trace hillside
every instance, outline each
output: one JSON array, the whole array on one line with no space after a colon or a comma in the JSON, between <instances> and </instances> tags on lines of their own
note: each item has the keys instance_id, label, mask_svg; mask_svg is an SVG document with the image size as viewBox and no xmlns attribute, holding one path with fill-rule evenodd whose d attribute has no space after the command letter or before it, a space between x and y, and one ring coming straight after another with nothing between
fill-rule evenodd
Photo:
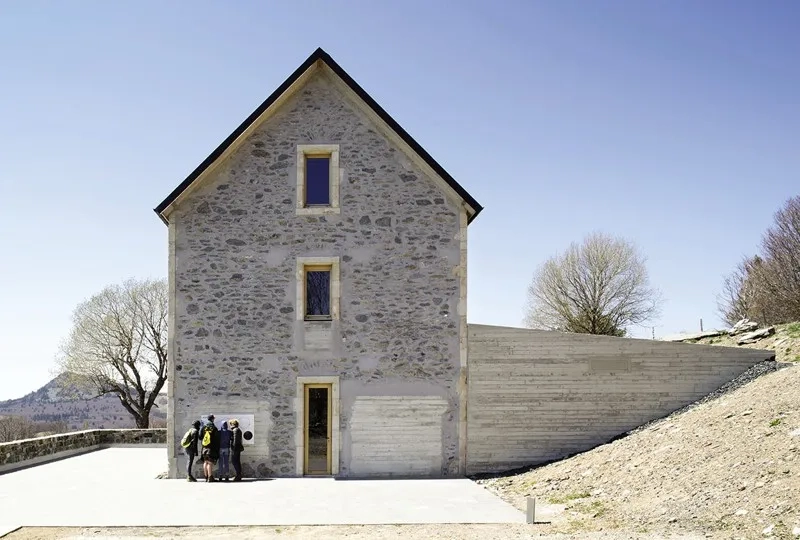
<instances>
[{"instance_id":1,"label":"hillside","mask_svg":"<svg viewBox=\"0 0 800 540\"><path fill-rule=\"evenodd\" d=\"M737 341L741 339L741 335L732 336L727 334L721 334L717 336L711 336L690 341L697 343L724 346L737 346L760 349L774 350L776 354L776 360L780 362L800 362L800 322L774 326L774 334L758 339L752 343L738 345Z\"/></svg>"},{"instance_id":2,"label":"hillside","mask_svg":"<svg viewBox=\"0 0 800 540\"><path fill-rule=\"evenodd\" d=\"M625 531L629 534L639 533L674 534L698 533L720 538L800 538L800 363L794 363L760 377L732 391L634 431L628 436L576 456L522 473L479 481L522 510L526 496L534 496L542 503L554 504L553 532ZM798 352L795 343L787 343L787 347ZM757 348L770 347L761 340Z\"/></svg>"},{"instance_id":3,"label":"hillside","mask_svg":"<svg viewBox=\"0 0 800 540\"><path fill-rule=\"evenodd\" d=\"M40 388L20 398L0 402L0 416L5 415L21 416L36 422L52 422L61 421L66 422L68 429L75 430L90 428L127 428L134 427L134 422L131 416L122 406L116 396L93 397L93 392L88 387L76 384L63 375L59 375ZM151 415L151 422L166 419L166 398L159 397L158 403L160 408L154 409Z\"/></svg>"},{"instance_id":4,"label":"hillside","mask_svg":"<svg viewBox=\"0 0 800 540\"><path fill-rule=\"evenodd\" d=\"M0 401L0 407L12 402L21 403L29 403L69 401L91 399L93 396L91 389L86 386L77 383L64 374L60 374L40 388L20 398L6 401Z\"/></svg>"},{"instance_id":5,"label":"hillside","mask_svg":"<svg viewBox=\"0 0 800 540\"><path fill-rule=\"evenodd\" d=\"M679 341L711 345L741 347L772 350L776 352L776 361L781 362L800 362L800 322L769 326L761 326L759 330L770 335L753 338L750 343L741 344L738 342L747 337L747 332L738 333L732 336L728 330L711 331L700 334L688 334L669 336L662 338L669 341Z\"/></svg>"}]
</instances>

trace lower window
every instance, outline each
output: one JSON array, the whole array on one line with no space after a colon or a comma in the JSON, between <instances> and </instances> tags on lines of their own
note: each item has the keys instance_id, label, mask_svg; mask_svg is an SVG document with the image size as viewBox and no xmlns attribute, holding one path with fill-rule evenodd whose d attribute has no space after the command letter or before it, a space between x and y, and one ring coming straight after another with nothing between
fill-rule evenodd
<instances>
[{"instance_id":1,"label":"lower window","mask_svg":"<svg viewBox=\"0 0 800 540\"><path fill-rule=\"evenodd\" d=\"M331 266L304 266L305 282L305 320L331 320L331 306L332 302L331 293Z\"/></svg>"}]
</instances>

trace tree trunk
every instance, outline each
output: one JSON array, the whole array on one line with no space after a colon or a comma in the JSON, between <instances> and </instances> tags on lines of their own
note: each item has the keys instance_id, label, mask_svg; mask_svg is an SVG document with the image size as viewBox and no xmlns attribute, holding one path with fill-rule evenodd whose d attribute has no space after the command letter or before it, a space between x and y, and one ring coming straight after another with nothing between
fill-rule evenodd
<instances>
[{"instance_id":1,"label":"tree trunk","mask_svg":"<svg viewBox=\"0 0 800 540\"><path fill-rule=\"evenodd\" d=\"M149 428L149 413L144 413L137 416L136 419L136 424L138 429L145 429Z\"/></svg>"}]
</instances>

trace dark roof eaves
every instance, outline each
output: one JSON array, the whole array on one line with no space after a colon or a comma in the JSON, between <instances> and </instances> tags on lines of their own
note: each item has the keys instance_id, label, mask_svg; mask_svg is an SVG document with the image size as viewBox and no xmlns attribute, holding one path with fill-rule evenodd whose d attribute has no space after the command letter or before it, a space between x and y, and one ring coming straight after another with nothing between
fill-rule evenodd
<instances>
[{"instance_id":1,"label":"dark roof eaves","mask_svg":"<svg viewBox=\"0 0 800 540\"><path fill-rule=\"evenodd\" d=\"M263 102L178 186L154 209L164 223L169 224L162 212L210 166L228 147L306 71L318 60L322 60L385 122L466 202L475 211L468 219L468 223L474 220L483 208L466 190L385 111L330 55L321 48L317 49Z\"/></svg>"}]
</instances>

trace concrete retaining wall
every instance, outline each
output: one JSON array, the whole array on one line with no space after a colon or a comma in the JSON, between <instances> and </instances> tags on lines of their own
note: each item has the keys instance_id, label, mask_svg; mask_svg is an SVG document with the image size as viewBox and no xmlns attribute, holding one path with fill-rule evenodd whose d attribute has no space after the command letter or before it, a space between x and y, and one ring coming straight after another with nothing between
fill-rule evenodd
<instances>
[{"instance_id":1,"label":"concrete retaining wall","mask_svg":"<svg viewBox=\"0 0 800 540\"><path fill-rule=\"evenodd\" d=\"M126 446L153 445L164 446L166 442L166 429L100 429L67 433L50 436L0 443L0 474L27 467L104 448L115 446Z\"/></svg>"},{"instance_id":2,"label":"concrete retaining wall","mask_svg":"<svg viewBox=\"0 0 800 540\"><path fill-rule=\"evenodd\" d=\"M573 334L470 324L469 329L469 372L467 474L497 472L557 459L605 443L615 436L669 413L708 394L758 362L775 357L771 351Z\"/></svg>"}]
</instances>

